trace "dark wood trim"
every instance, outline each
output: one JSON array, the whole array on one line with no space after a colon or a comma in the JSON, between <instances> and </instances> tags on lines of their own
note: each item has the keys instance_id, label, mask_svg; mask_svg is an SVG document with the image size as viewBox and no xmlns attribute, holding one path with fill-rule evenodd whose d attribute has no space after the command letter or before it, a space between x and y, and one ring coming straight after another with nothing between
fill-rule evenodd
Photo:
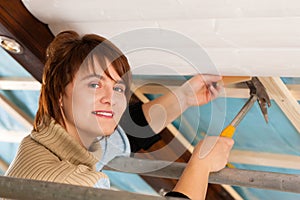
<instances>
[{"instance_id":1,"label":"dark wood trim","mask_svg":"<svg viewBox=\"0 0 300 200\"><path fill-rule=\"evenodd\" d=\"M23 54L14 54L10 53L10 55L26 69L36 79L41 82L45 58L45 52L47 47L54 37L47 25L44 24L38 20L32 15L28 11L20 0L0 0L0 34L6 36L10 37L16 40L23 46L24 50Z\"/></svg>"}]
</instances>

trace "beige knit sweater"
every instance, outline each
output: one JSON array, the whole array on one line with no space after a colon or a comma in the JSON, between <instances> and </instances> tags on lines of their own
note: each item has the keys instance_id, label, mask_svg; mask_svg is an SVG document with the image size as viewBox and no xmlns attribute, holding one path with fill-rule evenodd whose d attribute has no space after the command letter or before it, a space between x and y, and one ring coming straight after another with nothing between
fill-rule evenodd
<instances>
[{"instance_id":1,"label":"beige knit sweater","mask_svg":"<svg viewBox=\"0 0 300 200\"><path fill-rule=\"evenodd\" d=\"M29 136L25 137L21 143L16 156L6 173L7 176L40 180L48 181L71 184L94 187L104 180L108 180L106 175L101 172L95 171L95 164L99 159L94 155L101 155L101 149L99 143L95 143L94 145L95 152L90 152L83 147L68 134L63 127L56 123L52 120L49 126L42 128L40 132L33 131Z\"/></svg>"}]
</instances>

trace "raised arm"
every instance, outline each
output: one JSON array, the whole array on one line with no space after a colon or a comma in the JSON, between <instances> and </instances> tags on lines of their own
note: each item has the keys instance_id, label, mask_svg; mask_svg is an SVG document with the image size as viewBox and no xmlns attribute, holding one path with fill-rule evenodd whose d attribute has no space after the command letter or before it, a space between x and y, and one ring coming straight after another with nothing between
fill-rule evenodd
<instances>
[{"instance_id":1,"label":"raised arm","mask_svg":"<svg viewBox=\"0 0 300 200\"><path fill-rule=\"evenodd\" d=\"M217 97L220 90L219 85L216 89L213 85L213 82L216 82L222 79L222 77L213 75L202 75L198 74L193 77L187 81L181 86L174 91L171 91L166 94L147 103L143 104L142 108L146 119L154 132L158 133L167 125L174 120L188 108L191 106L199 106L207 103Z\"/></svg>"},{"instance_id":2,"label":"raised arm","mask_svg":"<svg viewBox=\"0 0 300 200\"><path fill-rule=\"evenodd\" d=\"M222 137L209 136L205 140L200 142L195 148L193 153L183 173L173 191L181 193L194 200L204 200L206 195L208 184L209 173L218 171L224 168L228 160L229 154L234 143L233 139ZM205 148L202 147L205 146Z\"/></svg>"}]
</instances>

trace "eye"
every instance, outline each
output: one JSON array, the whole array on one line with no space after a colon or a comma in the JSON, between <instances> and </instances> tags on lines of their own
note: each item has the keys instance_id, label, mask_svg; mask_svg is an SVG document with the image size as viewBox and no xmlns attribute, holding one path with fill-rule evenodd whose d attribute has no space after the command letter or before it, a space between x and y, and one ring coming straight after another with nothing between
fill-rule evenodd
<instances>
[{"instance_id":1,"label":"eye","mask_svg":"<svg viewBox=\"0 0 300 200\"><path fill-rule=\"evenodd\" d=\"M100 83L91 83L87 86L90 88L96 89L101 87Z\"/></svg>"},{"instance_id":2,"label":"eye","mask_svg":"<svg viewBox=\"0 0 300 200\"><path fill-rule=\"evenodd\" d=\"M113 87L113 90L119 93L124 93L125 91L125 86L117 85Z\"/></svg>"}]
</instances>

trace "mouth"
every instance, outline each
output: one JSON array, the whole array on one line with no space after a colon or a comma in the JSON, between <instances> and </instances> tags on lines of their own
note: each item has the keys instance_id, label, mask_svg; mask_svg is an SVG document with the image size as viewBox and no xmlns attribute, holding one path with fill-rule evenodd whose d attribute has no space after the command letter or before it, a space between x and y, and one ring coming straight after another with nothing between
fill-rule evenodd
<instances>
[{"instance_id":1,"label":"mouth","mask_svg":"<svg viewBox=\"0 0 300 200\"><path fill-rule=\"evenodd\" d=\"M113 118L114 114L112 111L92 111L92 114L96 115L96 116L108 118Z\"/></svg>"}]
</instances>

